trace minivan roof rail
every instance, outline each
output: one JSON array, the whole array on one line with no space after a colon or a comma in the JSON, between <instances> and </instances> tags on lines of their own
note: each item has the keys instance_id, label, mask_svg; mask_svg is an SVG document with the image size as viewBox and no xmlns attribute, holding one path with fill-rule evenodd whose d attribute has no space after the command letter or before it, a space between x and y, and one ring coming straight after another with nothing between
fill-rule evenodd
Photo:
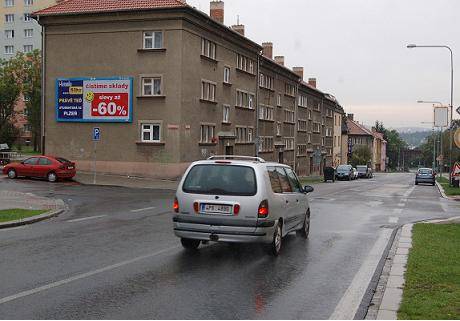
<instances>
[{"instance_id":1,"label":"minivan roof rail","mask_svg":"<svg viewBox=\"0 0 460 321\"><path fill-rule=\"evenodd\" d=\"M218 159L225 160L243 160L254 161L262 163L265 163L265 160L259 157L244 156L230 155L215 155L217 156L212 156L207 159L210 160L220 160Z\"/></svg>"}]
</instances>

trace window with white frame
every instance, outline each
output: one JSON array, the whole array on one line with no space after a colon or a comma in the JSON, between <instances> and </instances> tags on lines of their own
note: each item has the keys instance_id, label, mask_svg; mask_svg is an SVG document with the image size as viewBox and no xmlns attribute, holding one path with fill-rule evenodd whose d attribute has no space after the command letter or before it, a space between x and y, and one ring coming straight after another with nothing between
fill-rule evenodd
<instances>
[{"instance_id":1,"label":"window with white frame","mask_svg":"<svg viewBox=\"0 0 460 321\"><path fill-rule=\"evenodd\" d=\"M250 109L254 109L255 94L249 93L245 91L239 90L237 88L236 106Z\"/></svg>"},{"instance_id":2,"label":"window with white frame","mask_svg":"<svg viewBox=\"0 0 460 321\"><path fill-rule=\"evenodd\" d=\"M4 3L5 3L5 7L13 7L14 5L14 0L5 0Z\"/></svg>"},{"instance_id":3,"label":"window with white frame","mask_svg":"<svg viewBox=\"0 0 460 321\"><path fill-rule=\"evenodd\" d=\"M7 39L11 39L14 38L14 30L5 30L5 36Z\"/></svg>"},{"instance_id":4,"label":"window with white frame","mask_svg":"<svg viewBox=\"0 0 460 321\"><path fill-rule=\"evenodd\" d=\"M161 31L144 31L143 34L143 49L162 49L163 47L163 32Z\"/></svg>"},{"instance_id":5,"label":"window with white frame","mask_svg":"<svg viewBox=\"0 0 460 321\"><path fill-rule=\"evenodd\" d=\"M274 108L270 106L262 105L262 103L259 107L259 118L260 120L273 121L274 119Z\"/></svg>"},{"instance_id":6,"label":"window with white frame","mask_svg":"<svg viewBox=\"0 0 460 321\"><path fill-rule=\"evenodd\" d=\"M270 76L260 73L260 81L259 86L266 89L273 90L274 86L274 78Z\"/></svg>"},{"instance_id":7,"label":"window with white frame","mask_svg":"<svg viewBox=\"0 0 460 321\"><path fill-rule=\"evenodd\" d=\"M312 111L310 110L308 110L308 119L311 120L312 120Z\"/></svg>"},{"instance_id":8,"label":"window with white frame","mask_svg":"<svg viewBox=\"0 0 460 321\"><path fill-rule=\"evenodd\" d=\"M285 108L284 112L285 116L285 122L290 123L295 123L295 113L294 111L286 110Z\"/></svg>"},{"instance_id":9,"label":"window with white frame","mask_svg":"<svg viewBox=\"0 0 460 321\"><path fill-rule=\"evenodd\" d=\"M260 152L272 152L274 149L274 141L273 137L266 136L262 136L258 138L260 138L259 151Z\"/></svg>"},{"instance_id":10,"label":"window with white frame","mask_svg":"<svg viewBox=\"0 0 460 321\"><path fill-rule=\"evenodd\" d=\"M307 107L307 97L303 95L299 95L298 100L298 105L301 107Z\"/></svg>"},{"instance_id":11,"label":"window with white frame","mask_svg":"<svg viewBox=\"0 0 460 321\"><path fill-rule=\"evenodd\" d=\"M223 105L223 123L230 123L230 106L228 105Z\"/></svg>"},{"instance_id":12,"label":"window with white frame","mask_svg":"<svg viewBox=\"0 0 460 321\"><path fill-rule=\"evenodd\" d=\"M215 125L201 125L201 129L200 142L203 143L213 143L215 131Z\"/></svg>"},{"instance_id":13,"label":"window with white frame","mask_svg":"<svg viewBox=\"0 0 460 321\"><path fill-rule=\"evenodd\" d=\"M321 142L322 146L326 145L325 144L325 139L326 138L322 137Z\"/></svg>"},{"instance_id":14,"label":"window with white frame","mask_svg":"<svg viewBox=\"0 0 460 321\"><path fill-rule=\"evenodd\" d=\"M307 131L307 124L308 124L307 120L299 119L298 122L298 131L305 132Z\"/></svg>"},{"instance_id":15,"label":"window with white frame","mask_svg":"<svg viewBox=\"0 0 460 321\"><path fill-rule=\"evenodd\" d=\"M280 107L282 106L282 98L281 96L283 95L279 94L277 96L277 106Z\"/></svg>"},{"instance_id":16,"label":"window with white frame","mask_svg":"<svg viewBox=\"0 0 460 321\"><path fill-rule=\"evenodd\" d=\"M141 142L151 143L160 142L161 140L161 124L159 123L142 123L141 126Z\"/></svg>"},{"instance_id":17,"label":"window with white frame","mask_svg":"<svg viewBox=\"0 0 460 321\"><path fill-rule=\"evenodd\" d=\"M236 142L239 143L253 143L254 135L254 128L250 127L240 126L236 126L235 130L236 138Z\"/></svg>"},{"instance_id":18,"label":"window with white frame","mask_svg":"<svg viewBox=\"0 0 460 321\"><path fill-rule=\"evenodd\" d=\"M327 129L326 127L326 137L332 137L333 135L333 129L328 127Z\"/></svg>"},{"instance_id":19,"label":"window with white frame","mask_svg":"<svg viewBox=\"0 0 460 321\"><path fill-rule=\"evenodd\" d=\"M14 22L14 14L6 14L5 17L5 21L6 23L10 23Z\"/></svg>"},{"instance_id":20,"label":"window with white frame","mask_svg":"<svg viewBox=\"0 0 460 321\"><path fill-rule=\"evenodd\" d=\"M25 38L29 38L33 37L33 29L24 29L24 36Z\"/></svg>"},{"instance_id":21,"label":"window with white frame","mask_svg":"<svg viewBox=\"0 0 460 321\"><path fill-rule=\"evenodd\" d=\"M286 83L285 88L285 93L286 95L294 97L295 95L295 86L292 85L288 83Z\"/></svg>"},{"instance_id":22,"label":"window with white frame","mask_svg":"<svg viewBox=\"0 0 460 321\"><path fill-rule=\"evenodd\" d=\"M313 104L313 108L318 111L322 110L321 109L321 101L315 101Z\"/></svg>"},{"instance_id":23,"label":"window with white frame","mask_svg":"<svg viewBox=\"0 0 460 321\"><path fill-rule=\"evenodd\" d=\"M201 55L207 57L211 59L216 60L216 50L217 46L216 43L213 42L204 38L202 38L201 41Z\"/></svg>"},{"instance_id":24,"label":"window with white frame","mask_svg":"<svg viewBox=\"0 0 460 321\"><path fill-rule=\"evenodd\" d=\"M4 53L7 54L14 54L14 46L12 45L8 45L4 47Z\"/></svg>"},{"instance_id":25,"label":"window with white frame","mask_svg":"<svg viewBox=\"0 0 460 321\"><path fill-rule=\"evenodd\" d=\"M255 95L251 94L248 94L248 108L250 109L254 109L254 105Z\"/></svg>"},{"instance_id":26,"label":"window with white frame","mask_svg":"<svg viewBox=\"0 0 460 321\"><path fill-rule=\"evenodd\" d=\"M313 132L316 133L320 133L320 123L316 122L313 122Z\"/></svg>"},{"instance_id":27,"label":"window with white frame","mask_svg":"<svg viewBox=\"0 0 460 321\"><path fill-rule=\"evenodd\" d=\"M254 61L251 59L243 55L239 54L237 54L237 69L253 74L255 73Z\"/></svg>"},{"instance_id":28,"label":"window with white frame","mask_svg":"<svg viewBox=\"0 0 460 321\"><path fill-rule=\"evenodd\" d=\"M299 156L303 156L307 155L307 145L305 144L301 144L297 145L297 155Z\"/></svg>"},{"instance_id":29,"label":"window with white frame","mask_svg":"<svg viewBox=\"0 0 460 321\"><path fill-rule=\"evenodd\" d=\"M33 0L24 0L24 5L27 6L32 6L33 4Z\"/></svg>"},{"instance_id":30,"label":"window with white frame","mask_svg":"<svg viewBox=\"0 0 460 321\"><path fill-rule=\"evenodd\" d=\"M201 87L201 99L204 100L208 101L215 102L216 90L216 84L212 82L204 80L202 80Z\"/></svg>"},{"instance_id":31,"label":"window with white frame","mask_svg":"<svg viewBox=\"0 0 460 321\"><path fill-rule=\"evenodd\" d=\"M311 134L309 134L311 133L307 134L307 143L311 143Z\"/></svg>"},{"instance_id":32,"label":"window with white frame","mask_svg":"<svg viewBox=\"0 0 460 321\"><path fill-rule=\"evenodd\" d=\"M32 20L31 15L30 13L24 13L24 22L30 22Z\"/></svg>"},{"instance_id":33,"label":"window with white frame","mask_svg":"<svg viewBox=\"0 0 460 321\"><path fill-rule=\"evenodd\" d=\"M328 108L327 110L326 108L326 116L332 118L333 116L333 111L332 110Z\"/></svg>"},{"instance_id":34,"label":"window with white frame","mask_svg":"<svg viewBox=\"0 0 460 321\"><path fill-rule=\"evenodd\" d=\"M225 66L224 69L224 83L229 84L230 84L230 67Z\"/></svg>"},{"instance_id":35,"label":"window with white frame","mask_svg":"<svg viewBox=\"0 0 460 321\"><path fill-rule=\"evenodd\" d=\"M142 77L142 96L146 97L157 96L161 96L162 94L162 77Z\"/></svg>"},{"instance_id":36,"label":"window with white frame","mask_svg":"<svg viewBox=\"0 0 460 321\"><path fill-rule=\"evenodd\" d=\"M282 126L281 122L277 122L276 125L276 134L277 136L281 136L281 127L282 129L281 125Z\"/></svg>"},{"instance_id":37,"label":"window with white frame","mask_svg":"<svg viewBox=\"0 0 460 321\"><path fill-rule=\"evenodd\" d=\"M24 45L23 48L23 52L26 53L31 53L33 50L33 45Z\"/></svg>"},{"instance_id":38,"label":"window with white frame","mask_svg":"<svg viewBox=\"0 0 460 321\"><path fill-rule=\"evenodd\" d=\"M294 150L294 138L290 137L286 138L284 138L285 150Z\"/></svg>"}]
</instances>

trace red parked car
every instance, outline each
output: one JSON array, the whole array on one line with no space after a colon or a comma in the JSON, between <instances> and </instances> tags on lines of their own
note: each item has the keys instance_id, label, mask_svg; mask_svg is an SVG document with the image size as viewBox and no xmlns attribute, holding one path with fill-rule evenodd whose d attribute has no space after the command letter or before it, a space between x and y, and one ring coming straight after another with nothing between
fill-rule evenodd
<instances>
[{"instance_id":1,"label":"red parked car","mask_svg":"<svg viewBox=\"0 0 460 321\"><path fill-rule=\"evenodd\" d=\"M9 178L13 179L19 176L45 178L50 182L54 182L62 178L70 179L74 177L76 173L75 163L60 157L42 156L35 156L18 163L10 163L3 168L3 174L8 175Z\"/></svg>"}]
</instances>

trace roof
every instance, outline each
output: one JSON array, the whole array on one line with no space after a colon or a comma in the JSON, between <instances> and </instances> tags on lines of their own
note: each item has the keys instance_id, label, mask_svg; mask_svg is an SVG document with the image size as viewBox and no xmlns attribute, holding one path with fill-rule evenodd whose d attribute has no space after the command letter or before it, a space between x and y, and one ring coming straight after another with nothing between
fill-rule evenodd
<instances>
[{"instance_id":1,"label":"roof","mask_svg":"<svg viewBox=\"0 0 460 321\"><path fill-rule=\"evenodd\" d=\"M169 8L187 7L185 0L65 0L55 5L35 12L34 15L61 15L76 14L91 13L108 12L131 11L152 9Z\"/></svg>"},{"instance_id":2,"label":"roof","mask_svg":"<svg viewBox=\"0 0 460 321\"><path fill-rule=\"evenodd\" d=\"M351 135L370 136L374 136L372 132L368 130L365 126L361 125L353 120L347 119L347 125L349 132L348 134Z\"/></svg>"}]
</instances>

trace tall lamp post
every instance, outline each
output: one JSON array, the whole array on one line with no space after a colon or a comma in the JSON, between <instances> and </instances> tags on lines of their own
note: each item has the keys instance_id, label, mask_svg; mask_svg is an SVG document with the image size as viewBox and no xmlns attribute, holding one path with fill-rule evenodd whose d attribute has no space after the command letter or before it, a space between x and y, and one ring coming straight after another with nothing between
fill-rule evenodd
<instances>
[{"instance_id":1,"label":"tall lamp post","mask_svg":"<svg viewBox=\"0 0 460 321\"><path fill-rule=\"evenodd\" d=\"M410 44L406 46L408 49L419 48L441 48L448 49L450 53L451 61L451 90L450 115L451 123L449 132L450 140L449 165L449 184L452 185L452 164L453 142L452 131L453 127L453 105L454 77L453 53L453 52L451 48L449 46L445 45L422 45Z\"/></svg>"}]
</instances>

